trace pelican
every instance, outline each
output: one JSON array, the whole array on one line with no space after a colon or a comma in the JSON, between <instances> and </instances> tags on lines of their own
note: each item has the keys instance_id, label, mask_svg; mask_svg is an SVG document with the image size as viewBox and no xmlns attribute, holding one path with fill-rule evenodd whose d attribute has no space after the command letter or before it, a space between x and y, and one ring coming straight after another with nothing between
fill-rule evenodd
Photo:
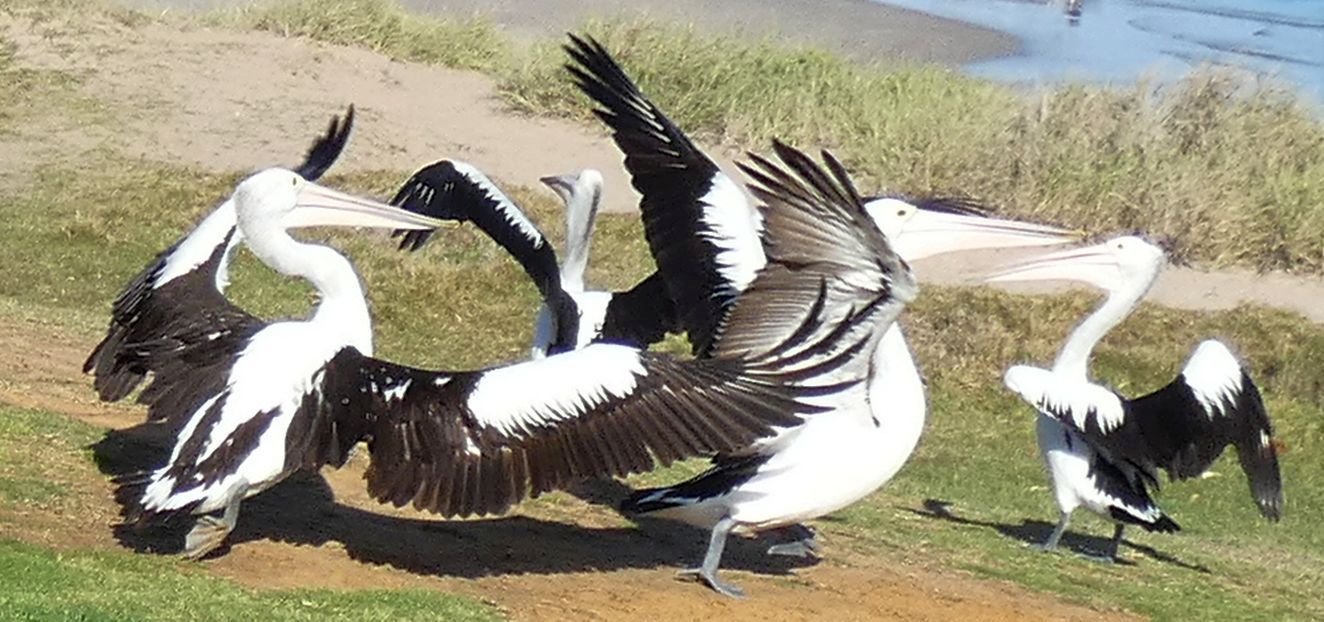
<instances>
[{"instance_id":1,"label":"pelican","mask_svg":"<svg viewBox=\"0 0 1324 622\"><path fill-rule=\"evenodd\" d=\"M532 351L533 358L579 348L597 340L646 348L676 328L675 314L660 277L647 278L625 292L585 290L585 275L592 233L602 194L602 174L592 169L540 179L565 202L566 216L565 263L559 266L554 249L530 218L483 172L469 163L447 159L430 164L413 174L400 188L391 203L415 212L446 220L471 221L519 262L544 299L537 316ZM418 250L432 235L427 231L402 231L401 247Z\"/></svg>"},{"instance_id":2,"label":"pelican","mask_svg":"<svg viewBox=\"0 0 1324 622\"><path fill-rule=\"evenodd\" d=\"M718 453L708 471L677 485L637 491L622 504L622 511L676 519L712 530L702 566L683 572L725 595L739 596L742 590L717 578L725 538L731 533L779 530L799 540L773 546L769 553L806 555L818 551L812 532L799 524L852 504L891 480L912 453L922 432L926 409L924 385L898 324L876 326L879 345L871 354L867 386L855 402L734 452ZM593 112L611 128L637 190L642 194L640 207L650 248L697 354L705 356L746 286L768 258L758 239L766 224L735 183L642 94L600 44L574 37L567 49L575 63L567 66L579 88L600 107ZM985 218L966 201L883 196L862 203L866 220L855 226L882 231L902 259L908 261L949 251L980 248L1057 244L1075 239L1073 233L1052 227ZM751 179L764 186L775 181L765 170L744 169Z\"/></svg>"},{"instance_id":3,"label":"pelican","mask_svg":"<svg viewBox=\"0 0 1324 622\"><path fill-rule=\"evenodd\" d=\"M115 301L107 333L84 363L83 372L94 374L94 386L103 401L119 401L140 385L149 371L140 357L135 356L132 345L189 330L203 311L209 314L206 320L215 327L245 324L250 316L226 302L224 295L228 282L228 265L243 235L237 230L237 219L233 201L224 201L192 231L159 254L132 279ZM353 125L354 109L351 104L342 120L333 116L325 133L317 138L306 154L304 161L295 171L306 180L314 181L320 178L339 156L346 144ZM162 397L147 391L139 400L149 404Z\"/></svg>"},{"instance_id":4,"label":"pelican","mask_svg":"<svg viewBox=\"0 0 1324 622\"><path fill-rule=\"evenodd\" d=\"M367 476L369 493L377 500L450 515L493 514L528 496L559 488L580 477L622 476L688 456L734 450L810 416L860 404L878 325L890 324L914 294L913 279L879 232L865 224L862 207L842 167L825 153L831 177L801 153L777 144L778 154L792 174L761 158L755 164L776 182L757 190L768 205L768 262L723 326L711 358L683 361L617 344L596 344L543 359L475 371L449 372L416 369L371 357L371 328L362 289L349 261L328 247L296 242L286 227L319 224L427 228L441 221L321 188L286 170L270 169L241 182L233 196L239 227L254 255L281 273L309 280L323 298L309 320L247 324L244 331L213 331L201 326L193 335L138 345L154 373L153 385L196 385L199 374L221 376L220 388L191 402L168 463L151 472L134 513L141 519L179 513L198 516L185 541L185 556L197 558L216 548L235 526L241 501L300 469L342 464L356 442L367 439L371 461Z\"/></svg>"},{"instance_id":5,"label":"pelican","mask_svg":"<svg viewBox=\"0 0 1324 622\"><path fill-rule=\"evenodd\" d=\"M1050 370L1018 364L1005 371L1004 384L1040 412L1035 430L1060 511L1059 523L1041 548L1052 551L1067 528L1072 511L1082 506L1117 523L1109 548L1099 560L1115 560L1125 526L1131 523L1152 531L1175 532L1180 526L1161 510L1149 493L1159 487L1158 470L1162 467L1174 481L1199 476L1207 470L1228 445L1235 445L1260 514L1276 522L1282 514L1283 494L1272 428L1257 388L1249 374L1223 343L1211 339L1199 344L1178 377L1163 388L1131 400L1090 379L1088 368L1090 353L1103 336L1130 314L1152 285L1166 261L1163 250L1139 237L1123 236L1089 247L1050 254L988 276L989 283L1066 279L1084 282L1107 292L1106 301L1070 333Z\"/></svg>"}]
</instances>

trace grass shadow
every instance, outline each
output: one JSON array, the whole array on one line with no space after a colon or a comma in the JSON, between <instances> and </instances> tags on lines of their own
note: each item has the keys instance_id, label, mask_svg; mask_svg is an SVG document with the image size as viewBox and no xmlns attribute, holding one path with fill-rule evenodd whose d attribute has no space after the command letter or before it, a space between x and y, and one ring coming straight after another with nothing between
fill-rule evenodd
<instances>
[{"instance_id":1,"label":"grass shadow","mask_svg":"<svg viewBox=\"0 0 1324 622\"><path fill-rule=\"evenodd\" d=\"M951 512L951 502L930 498L923 501L923 509L898 507L903 510L922 517L946 521L962 525L992 529L1006 537L1018 540L1028 545L1037 545L1043 543L1053 531L1055 524L1037 520L1024 520L1018 525L977 520L959 516ZM1095 555L1110 548L1110 538L1086 535L1068 530L1061 538L1059 545L1081 555ZM1129 541L1124 538L1121 543L1155 561L1208 575L1212 571L1204 565L1191 563L1150 547ZM1116 563L1135 566L1135 562L1118 559Z\"/></svg>"},{"instance_id":2,"label":"grass shadow","mask_svg":"<svg viewBox=\"0 0 1324 622\"><path fill-rule=\"evenodd\" d=\"M319 473L299 473L243 503L237 527L228 540L229 545L266 539L314 547L339 542L353 559L370 564L385 565L417 574L471 578L513 574L551 574L636 568L679 568L697 565L707 547L708 531L669 521L642 518L635 527L584 527L528 516L460 520L426 519L392 516L337 503L331 485ZM168 430L158 424L148 424L109 432L91 448L103 473L121 479L144 472L169 457ZM765 555L766 543L755 538L732 537L723 559L723 569L780 575L814 564L816 560ZM139 552L167 554L179 552L191 521L184 519L143 527L121 524L114 533L123 546ZM604 479L577 488L581 495L598 495L604 504L627 486ZM122 508L142 488L122 485L115 495ZM227 554L228 544L211 555Z\"/></svg>"}]
</instances>

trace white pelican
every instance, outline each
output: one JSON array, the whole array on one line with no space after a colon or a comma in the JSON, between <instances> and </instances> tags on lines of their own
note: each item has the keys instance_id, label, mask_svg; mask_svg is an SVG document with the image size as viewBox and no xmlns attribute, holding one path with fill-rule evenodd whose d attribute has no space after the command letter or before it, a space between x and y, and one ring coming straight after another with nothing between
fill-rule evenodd
<instances>
[{"instance_id":1,"label":"white pelican","mask_svg":"<svg viewBox=\"0 0 1324 622\"><path fill-rule=\"evenodd\" d=\"M217 326L248 322L249 315L226 303L224 291L228 283L228 265L243 235L238 231L234 202L226 200L193 230L154 258L126 287L115 301L107 333L85 362L83 372L94 374L94 386L103 401L117 401L124 398L138 386L149 371L131 345L189 330L201 312L210 313L208 321ZM306 153L304 161L295 171L306 180L315 181L336 161L346 144L353 125L354 109L351 104L342 120L332 117L326 132L316 140ZM142 395L139 400L149 404L162 397L149 392ZM178 410L167 405L166 411Z\"/></svg>"},{"instance_id":2,"label":"white pelican","mask_svg":"<svg viewBox=\"0 0 1324 622\"><path fill-rule=\"evenodd\" d=\"M695 454L735 450L809 415L863 405L864 381L881 326L890 325L915 292L909 270L868 221L845 173L829 155L830 177L800 153L778 145L778 153L798 178L763 160L757 160L773 182L758 191L768 205L768 262L724 324L711 359L684 361L616 344L597 344L540 360L472 372L426 371L371 358L371 327L362 289L348 261L329 247L296 242L284 229L290 225L327 224L423 228L436 220L320 188L287 171L271 168L240 183L233 198L240 228L253 254L278 271L310 280L323 298L310 320L246 324L243 331L209 329L203 322L190 335L139 345L154 373L153 384L185 392L204 374L223 377L219 390L195 393L168 464L152 472L136 512L142 518L182 512L200 516L186 539L185 554L196 558L215 548L235 525L239 503L301 468L342 464L355 442L368 439L371 463L367 476L369 492L378 500L453 515L498 513L522 498L564 486L575 478L625 475Z\"/></svg>"},{"instance_id":3,"label":"white pelican","mask_svg":"<svg viewBox=\"0 0 1324 622\"><path fill-rule=\"evenodd\" d=\"M602 193L602 178L596 170L588 169L575 174L546 177L540 179L565 202L567 230L564 265L558 265L556 253L533 221L478 168L458 160L440 160L417 171L401 186L392 203L414 212L448 220L470 221L500 245L522 266L544 298L536 320L532 351L533 359L573 349L598 341L645 347L662 339L666 333L677 328L673 309L661 279L655 275L622 292L586 290L584 278L594 224ZM419 249L431 237L428 231L401 232L401 248Z\"/></svg>"},{"instance_id":4,"label":"white pelican","mask_svg":"<svg viewBox=\"0 0 1324 622\"><path fill-rule=\"evenodd\" d=\"M867 392L859 395L860 402L807 420L804 424L739 451L718 454L707 472L678 485L635 492L621 507L628 513L650 513L712 528L710 545L701 569L688 572L723 594L740 595L740 590L715 576L727 534L786 528L805 539L771 548L771 553L808 554L816 549L811 533L797 524L849 505L885 484L909 458L921 434L926 409L923 383L898 325L876 326L881 344L871 355ZM593 112L611 127L635 187L642 194L641 209L650 248L697 354L705 355L733 305L768 257L757 241L765 223L737 186L640 92L599 44L573 37L567 50L578 65L567 65L579 87L601 107ZM864 204L868 223L857 226L883 231L904 261L961 249L1057 244L1074 239L1067 231L1045 226L982 218L963 201L927 200L915 205L901 197L877 197ZM774 181L763 171L745 169L752 179L765 185Z\"/></svg>"},{"instance_id":5,"label":"white pelican","mask_svg":"<svg viewBox=\"0 0 1324 622\"><path fill-rule=\"evenodd\" d=\"M1038 410L1037 438L1061 513L1058 524L1041 549L1053 550L1067 527L1071 513L1080 506L1117 522L1106 560L1115 559L1125 525L1134 523L1152 531L1171 532L1180 528L1150 497L1150 488L1159 488L1158 471L1162 467L1172 479L1187 479L1204 473L1229 444L1235 445L1260 513L1276 522L1281 514L1283 498L1272 428L1255 384L1226 346L1215 340L1201 342L1177 379L1155 392L1130 400L1089 379L1088 357L1099 340L1132 311L1154 282L1166 260L1163 250L1138 237L1126 236L1088 247L1047 255L989 276L988 281L1078 280L1109 292L1106 301L1070 334L1050 370L1017 364L1006 371L1004 383Z\"/></svg>"}]
</instances>

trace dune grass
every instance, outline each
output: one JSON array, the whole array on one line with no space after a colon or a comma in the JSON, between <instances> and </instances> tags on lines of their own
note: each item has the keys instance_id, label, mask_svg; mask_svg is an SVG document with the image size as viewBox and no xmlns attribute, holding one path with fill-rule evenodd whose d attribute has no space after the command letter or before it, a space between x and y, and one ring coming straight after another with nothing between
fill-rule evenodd
<instances>
[{"instance_id":1,"label":"dune grass","mask_svg":"<svg viewBox=\"0 0 1324 622\"><path fill-rule=\"evenodd\" d=\"M284 36L304 37L335 44L360 46L398 59L461 68L493 71L505 65L509 56L507 39L491 22L476 16L461 18L436 18L409 13L397 3L390 0L278 0L236 9L221 10L204 16L205 23L272 32Z\"/></svg>"},{"instance_id":2,"label":"dune grass","mask_svg":"<svg viewBox=\"0 0 1324 622\"><path fill-rule=\"evenodd\" d=\"M920 447L908 467L884 490L819 524L829 549L914 561L1012 581L1106 609L1118 607L1164 619L1288 619L1324 616L1324 537L1312 524L1324 505L1324 422L1318 417L1324 389L1318 370L1324 366L1324 329L1292 314L1250 306L1215 314L1178 311L1146 305L1104 340L1093 359L1096 375L1129 394L1153 390L1171 379L1200 338L1226 339L1246 359L1268 400L1280 437L1290 449L1281 460L1288 493L1285 519L1275 526L1257 517L1235 458L1226 455L1209 478L1166 486L1159 499L1186 530L1175 536L1130 532L1124 551L1137 565L1101 566L1068 554L1045 556L1024 544L1045 537L1056 515L1035 448L1031 410L1001 388L1000 373L1010 362L1049 362L1069 328L1096 303L1093 296L1021 297L986 290L928 287L906 316L908 334L929 383L930 420ZM6 309L53 318L93 344L104 324L109 303L129 276L223 197L237 177L117 160L75 173L45 168L32 187L0 198L0 235L13 243L0 249L0 297ZM432 367L472 368L524 357L538 296L511 259L470 227L447 228L421 253L400 254L385 235L372 233L312 234L341 248L356 262L372 299L379 354L392 360ZM0 503L57 504L106 492L70 484L33 465L87 461L76 449L87 442L85 427L59 423L59 415L25 414L33 422L0 433ZM637 218L604 215L596 235L590 284L623 288L650 272ZM262 268L244 251L233 275L232 293L244 306L268 317L303 316L314 300L309 289ZM406 171L332 176L328 183L381 197L406 177ZM511 189L553 239L562 235L559 205L545 193ZM1110 528L1081 511L1065 544L1076 549L1101 546ZM17 450L13 437L70 438L52 445L55 457L38 460ZM635 485L672 481L702 466L691 462L633 479ZM565 520L554 496L525 508ZM38 565L47 553L31 551L15 555ZM944 506L951 515L930 515Z\"/></svg>"},{"instance_id":3,"label":"dune grass","mask_svg":"<svg viewBox=\"0 0 1324 622\"><path fill-rule=\"evenodd\" d=\"M1009 214L1071 225L1106 235L1137 229L1174 243L1175 256L1211 264L1318 272L1324 269L1324 123L1287 92L1269 84L1248 84L1226 72L1203 68L1171 88L1066 86L1028 94L933 66L861 65L817 49L788 47L771 40L755 41L654 22L591 22L582 29L604 43L655 102L686 130L712 140L762 151L772 138L836 150L868 186L915 192L958 193L984 198ZM560 67L567 60L557 41L544 44L502 81L509 99L519 110L588 119L586 101L569 85Z\"/></svg>"},{"instance_id":4,"label":"dune grass","mask_svg":"<svg viewBox=\"0 0 1324 622\"><path fill-rule=\"evenodd\" d=\"M654 100L687 131L723 145L764 151L771 138L836 150L869 188L970 195L985 199L1010 214L1081 227L1105 235L1137 229L1171 243L1176 257L1214 266L1236 266L1324 273L1324 123L1284 87L1270 83L1248 83L1228 72L1204 67L1168 89L1145 84L1132 87L1064 86L1028 93L961 75L947 68L901 64L859 64L822 50L656 22L594 20L577 29L603 41ZM231 25L366 47L403 59L480 69L496 76L509 105L523 112L591 121L585 102L566 81L561 38L545 40L526 50L509 44L507 36L479 17L442 20L404 12L393 0L277 0L219 18Z\"/></svg>"}]
</instances>

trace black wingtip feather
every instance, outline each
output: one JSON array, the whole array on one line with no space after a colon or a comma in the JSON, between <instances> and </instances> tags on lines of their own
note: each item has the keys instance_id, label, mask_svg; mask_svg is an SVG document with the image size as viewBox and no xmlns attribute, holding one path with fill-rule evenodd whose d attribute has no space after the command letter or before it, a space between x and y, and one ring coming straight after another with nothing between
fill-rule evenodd
<instances>
[{"instance_id":1,"label":"black wingtip feather","mask_svg":"<svg viewBox=\"0 0 1324 622\"><path fill-rule=\"evenodd\" d=\"M316 181L333 165L345 148L352 129L355 115L355 107L350 103L342 121L340 117L333 116L328 125L326 132L316 140L306 153L304 160L294 171L305 179L311 181Z\"/></svg>"}]
</instances>

